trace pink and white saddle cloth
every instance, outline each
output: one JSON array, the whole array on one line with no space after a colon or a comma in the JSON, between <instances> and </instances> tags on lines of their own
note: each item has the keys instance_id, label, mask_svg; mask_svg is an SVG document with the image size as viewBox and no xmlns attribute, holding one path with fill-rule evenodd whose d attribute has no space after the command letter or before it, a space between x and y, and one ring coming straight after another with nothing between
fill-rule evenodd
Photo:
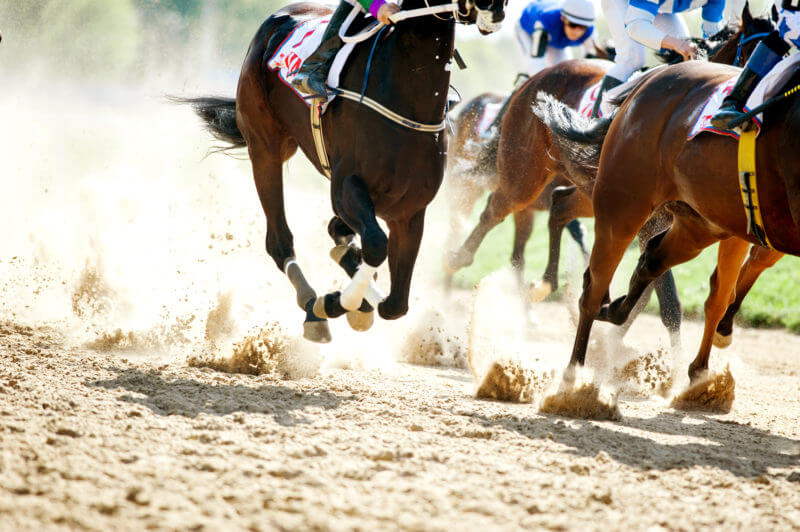
<instances>
[{"instance_id":1,"label":"pink and white saddle cloth","mask_svg":"<svg viewBox=\"0 0 800 532\"><path fill-rule=\"evenodd\" d=\"M780 92L785 85L796 71L800 62L800 54L794 54L777 64L761 81L756 87L746 102L745 109L750 110L760 105ZM711 118L720 108L723 100L731 91L738 77L738 75L718 85L714 92L704 104L697 116L687 138L691 139L704 131L738 138L740 133L733 131L725 131L714 128L710 122ZM758 129L761 125L762 117L760 113L755 118Z\"/></svg>"},{"instance_id":2,"label":"pink and white saddle cloth","mask_svg":"<svg viewBox=\"0 0 800 532\"><path fill-rule=\"evenodd\" d=\"M269 69L277 71L280 79L285 84L310 106L310 101L294 88L291 83L303 63L320 45L330 17L326 16L307 20L297 25L278 47L267 63ZM327 81L328 86L335 88L339 86L339 80L342 70L356 43L348 43L343 46L337 54L331 67ZM335 97L335 93L329 93L328 103Z\"/></svg>"}]
</instances>

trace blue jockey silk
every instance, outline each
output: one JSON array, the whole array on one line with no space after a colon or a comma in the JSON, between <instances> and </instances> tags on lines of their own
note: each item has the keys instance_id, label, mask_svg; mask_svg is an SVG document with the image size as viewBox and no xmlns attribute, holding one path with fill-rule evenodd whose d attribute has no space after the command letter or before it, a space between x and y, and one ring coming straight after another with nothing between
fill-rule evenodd
<instances>
[{"instance_id":1,"label":"blue jockey silk","mask_svg":"<svg viewBox=\"0 0 800 532\"><path fill-rule=\"evenodd\" d=\"M716 23L722 21L725 4L725 0L660 0L656 1L646 0L630 0L629 4L634 7L649 12L654 16L660 13L679 13L695 9L702 7L702 19L707 22Z\"/></svg>"},{"instance_id":2,"label":"blue jockey silk","mask_svg":"<svg viewBox=\"0 0 800 532\"><path fill-rule=\"evenodd\" d=\"M520 25L525 32L532 34L536 28L537 22L548 34L549 38L547 42L548 46L560 49L580 45L592 35L593 31L593 27L589 28L580 39L574 40L569 40L564 31L563 23L561 19L561 9L563 2L551 1L535 1L530 3L524 10L520 19Z\"/></svg>"}]
</instances>

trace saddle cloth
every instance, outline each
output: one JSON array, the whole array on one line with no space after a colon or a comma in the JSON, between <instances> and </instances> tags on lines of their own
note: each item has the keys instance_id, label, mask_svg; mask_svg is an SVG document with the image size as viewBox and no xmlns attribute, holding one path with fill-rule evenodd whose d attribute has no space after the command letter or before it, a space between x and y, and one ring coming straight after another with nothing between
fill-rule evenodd
<instances>
[{"instance_id":1,"label":"saddle cloth","mask_svg":"<svg viewBox=\"0 0 800 532\"><path fill-rule=\"evenodd\" d=\"M589 118L595 103L601 82L599 82L587 88L583 94L578 107L578 113L584 117ZM600 116L604 114L601 109Z\"/></svg>"},{"instance_id":2,"label":"saddle cloth","mask_svg":"<svg viewBox=\"0 0 800 532\"><path fill-rule=\"evenodd\" d=\"M760 105L780 92L791 77L797 70L800 59L800 54L795 54L780 62L763 78L753 91L745 106L746 111L752 109ZM702 107L687 137L690 140L703 131L739 138L738 132L716 130L711 124L710 120L720 107L725 96L730 93L738 77L738 75L718 85L713 93ZM755 118L758 129L761 125L762 117L760 113Z\"/></svg>"},{"instance_id":3,"label":"saddle cloth","mask_svg":"<svg viewBox=\"0 0 800 532\"><path fill-rule=\"evenodd\" d=\"M306 20L297 25L285 39L270 58L267 64L268 68L274 71L278 71L279 78L310 107L310 100L292 86L291 82L304 62L320 45L329 21L329 15L318 18ZM344 66L355 46L355 42L344 45L337 54L331 67L327 81L328 87L335 88L339 87L339 79ZM328 103L335 97L335 93L329 91Z\"/></svg>"},{"instance_id":4,"label":"saddle cloth","mask_svg":"<svg viewBox=\"0 0 800 532\"><path fill-rule=\"evenodd\" d=\"M485 105L482 113L477 122L477 126L476 127L478 135L482 135L487 131L494 121L498 114L502 106L502 103L490 103Z\"/></svg>"}]
</instances>

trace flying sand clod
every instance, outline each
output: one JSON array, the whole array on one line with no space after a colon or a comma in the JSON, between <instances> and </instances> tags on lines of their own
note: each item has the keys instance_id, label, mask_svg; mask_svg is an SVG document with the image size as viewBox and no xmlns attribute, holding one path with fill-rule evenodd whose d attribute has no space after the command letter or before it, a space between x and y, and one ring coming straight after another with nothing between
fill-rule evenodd
<instances>
[{"instance_id":1,"label":"flying sand clod","mask_svg":"<svg viewBox=\"0 0 800 532\"><path fill-rule=\"evenodd\" d=\"M685 391L673 399L671 406L676 409L700 411L719 413L730 413L735 397L735 381L728 365L722 373L712 373L706 378L692 385Z\"/></svg>"},{"instance_id":2,"label":"flying sand clod","mask_svg":"<svg viewBox=\"0 0 800 532\"><path fill-rule=\"evenodd\" d=\"M578 419L609 420L620 421L622 417L618 407L616 394L608 394L602 393L599 387L589 379L579 378L571 381L565 380L560 386L557 392L545 398L540 407L540 412Z\"/></svg>"}]
</instances>

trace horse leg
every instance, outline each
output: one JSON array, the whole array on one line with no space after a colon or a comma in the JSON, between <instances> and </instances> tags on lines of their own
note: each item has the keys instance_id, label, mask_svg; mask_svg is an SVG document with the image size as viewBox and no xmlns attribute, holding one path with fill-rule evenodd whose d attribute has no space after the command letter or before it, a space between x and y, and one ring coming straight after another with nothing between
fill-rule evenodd
<instances>
[{"instance_id":1,"label":"horse leg","mask_svg":"<svg viewBox=\"0 0 800 532\"><path fill-rule=\"evenodd\" d=\"M697 256L701 250L718 240L708 230L702 221L695 214L676 217L671 227L651 238L647 243L630 281L628 293L602 308L597 319L620 325L627 321L633 309L648 285L661 276L672 266L685 262Z\"/></svg>"},{"instance_id":2,"label":"horse leg","mask_svg":"<svg viewBox=\"0 0 800 532\"><path fill-rule=\"evenodd\" d=\"M579 217L591 217L594 213L590 199L579 191L577 187L557 187L552 194L552 203L548 220L549 238L549 249L548 262L541 282L531 287L529 295L532 301L541 301L558 288L558 272L560 257L561 240L564 227ZM586 254L585 245L581 239L576 239L585 255Z\"/></svg>"},{"instance_id":3,"label":"horse leg","mask_svg":"<svg viewBox=\"0 0 800 532\"><path fill-rule=\"evenodd\" d=\"M717 327L730 302L734 292L740 267L747 253L749 244L743 240L734 237L720 242L718 252L718 261L717 266L710 280L710 293L705 303L705 318L704 331L700 347L696 357L689 367L689 376L692 382L703 376L708 369L708 365L713 338Z\"/></svg>"},{"instance_id":4,"label":"horse leg","mask_svg":"<svg viewBox=\"0 0 800 532\"><path fill-rule=\"evenodd\" d=\"M445 271L449 274L453 274L460 269L472 264L476 251L489 231L501 222L514 210L511 199L507 197L503 191L498 189L490 195L485 208L480 217L479 223L473 230L462 245L459 250L451 254L445 262Z\"/></svg>"},{"instance_id":5,"label":"horse leg","mask_svg":"<svg viewBox=\"0 0 800 532\"><path fill-rule=\"evenodd\" d=\"M354 241L355 233L341 218L335 216L329 221L328 232L335 244L330 253L331 258L352 278L357 272L362 262L362 251ZM359 331L369 330L374 322L374 308L385 296L376 285L374 281L370 281L370 285L364 297L365 301L359 309L354 311L348 311L346 315L348 322L353 329Z\"/></svg>"},{"instance_id":6,"label":"horse leg","mask_svg":"<svg viewBox=\"0 0 800 532\"><path fill-rule=\"evenodd\" d=\"M341 292L331 293L316 299L313 305L314 313L321 318L338 317L345 313L361 312L364 316L348 315L351 325L358 330L364 330L371 326L371 317L367 317L372 311L371 305L363 300L370 290L377 267L386 259L387 238L377 222L372 201L362 180L356 176L352 175L342 178L335 176L332 180L331 191L334 210L345 225L362 238L361 263L356 264L353 255L349 259L350 265L355 266L351 281ZM341 226L335 218L329 225L329 231L336 242L342 244L349 243L352 239L352 234ZM340 255L341 249L337 246L332 253L333 258L347 270L347 262L341 263L348 255L347 249Z\"/></svg>"},{"instance_id":7,"label":"horse leg","mask_svg":"<svg viewBox=\"0 0 800 532\"><path fill-rule=\"evenodd\" d=\"M304 325L304 337L310 341L328 343L331 339L327 321L313 312L313 307L316 295L296 261L293 245L293 236L286 221L283 195L282 160L271 155L267 147L251 140L249 149L257 192L267 219L266 249L279 268L285 273L294 287L297 295L297 305L307 313Z\"/></svg>"},{"instance_id":8,"label":"horse leg","mask_svg":"<svg viewBox=\"0 0 800 532\"><path fill-rule=\"evenodd\" d=\"M463 237L465 228L475 204L484 192L483 188L479 186L473 181L464 178L464 182L459 184L458 189L454 190L451 189L447 195L449 202L450 225L445 252L444 260L446 265L449 255L458 251L450 247L459 242ZM445 289L449 292L452 287L454 272L445 271Z\"/></svg>"},{"instance_id":9,"label":"horse leg","mask_svg":"<svg viewBox=\"0 0 800 532\"><path fill-rule=\"evenodd\" d=\"M387 298L378 305L378 313L384 319L388 320L400 318L407 313L410 284L424 228L425 209L424 208L408 219L404 220L393 220L388 223L390 231L388 247L388 260L391 279L391 290Z\"/></svg>"},{"instance_id":10,"label":"horse leg","mask_svg":"<svg viewBox=\"0 0 800 532\"><path fill-rule=\"evenodd\" d=\"M762 272L771 267L785 255L782 253L755 245L750 248L749 256L740 269L735 289L735 299L729 306L725 314L717 327L713 342L714 346L721 348L727 347L731 344L732 338L734 317L738 312L744 299Z\"/></svg>"},{"instance_id":11,"label":"horse leg","mask_svg":"<svg viewBox=\"0 0 800 532\"><path fill-rule=\"evenodd\" d=\"M517 279L521 294L524 290L524 275L525 259L524 255L525 247L533 231L535 214L535 210L530 206L514 213L514 223L515 227L514 240L511 262L512 268Z\"/></svg>"}]
</instances>

